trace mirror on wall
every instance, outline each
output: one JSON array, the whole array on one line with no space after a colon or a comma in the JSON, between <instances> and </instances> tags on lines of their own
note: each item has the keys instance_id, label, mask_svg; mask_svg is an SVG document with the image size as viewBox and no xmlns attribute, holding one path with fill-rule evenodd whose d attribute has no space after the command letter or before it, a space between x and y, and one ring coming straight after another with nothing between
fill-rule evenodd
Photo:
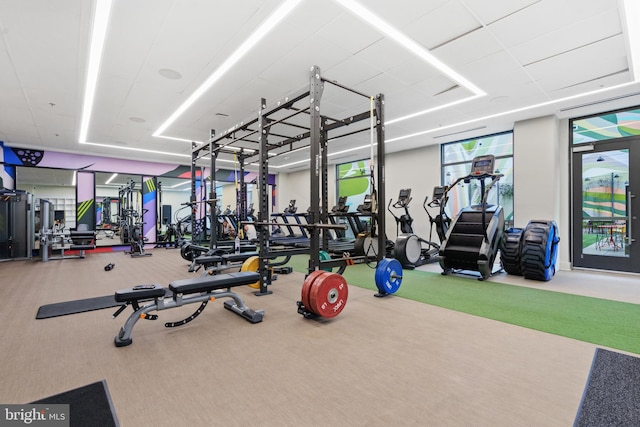
<instances>
[{"instance_id":1,"label":"mirror on wall","mask_svg":"<svg viewBox=\"0 0 640 427\"><path fill-rule=\"evenodd\" d=\"M109 246L127 244L126 236L121 233L123 223L126 219L124 214L128 214L135 218L139 218L142 207L142 197L141 193L142 177L138 175L95 172L95 195L96 221L95 228L97 232L96 239L97 246Z\"/></svg>"},{"instance_id":2,"label":"mirror on wall","mask_svg":"<svg viewBox=\"0 0 640 427\"><path fill-rule=\"evenodd\" d=\"M33 198L36 205L36 211L39 211L39 199L45 199L50 201L54 210L54 216L56 225L62 230L76 228L76 193L74 181L74 171L59 169L28 167L16 167L16 189L25 191L33 194ZM35 224L34 231L39 231L39 224Z\"/></svg>"}]
</instances>

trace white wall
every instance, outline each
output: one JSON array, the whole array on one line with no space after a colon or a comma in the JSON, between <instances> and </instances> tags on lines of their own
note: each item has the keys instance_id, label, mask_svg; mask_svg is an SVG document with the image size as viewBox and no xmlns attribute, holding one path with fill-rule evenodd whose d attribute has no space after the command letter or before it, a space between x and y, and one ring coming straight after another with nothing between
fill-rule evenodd
<instances>
[{"instance_id":1,"label":"white wall","mask_svg":"<svg viewBox=\"0 0 640 427\"><path fill-rule=\"evenodd\" d=\"M565 270L569 270L573 267L570 261L570 239L571 215L571 193L570 188L571 180L569 140L569 119L563 119L558 121L558 157L557 168L559 175L559 217L557 218L560 238L558 260L559 269Z\"/></svg>"},{"instance_id":2,"label":"white wall","mask_svg":"<svg viewBox=\"0 0 640 427\"><path fill-rule=\"evenodd\" d=\"M171 217L170 219L171 223L175 223L176 212L181 209L183 209L178 213L178 217L182 218L188 215L190 215L190 211L189 207L184 208L186 207L181 204L188 202L190 198L190 191L182 189L183 190L176 190L162 188L162 205L170 205L172 209L171 210Z\"/></svg>"},{"instance_id":3,"label":"white wall","mask_svg":"<svg viewBox=\"0 0 640 427\"><path fill-rule=\"evenodd\" d=\"M569 231L570 225L568 213L569 200L568 191L568 137L564 136L565 142L561 144L561 135L567 133L567 126L561 127L558 119L554 115L522 121L514 124L514 226L522 228L532 219L555 220L558 225L561 239L559 259L559 269L570 269L569 256Z\"/></svg>"},{"instance_id":4,"label":"white wall","mask_svg":"<svg viewBox=\"0 0 640 427\"><path fill-rule=\"evenodd\" d=\"M515 123L514 130L514 214L516 227L524 227L530 219L545 219L558 221L560 217L559 201L560 197L558 121L555 117L543 117Z\"/></svg>"},{"instance_id":5,"label":"white wall","mask_svg":"<svg viewBox=\"0 0 640 427\"><path fill-rule=\"evenodd\" d=\"M399 190L405 188L411 188L411 194L412 200L409 207L409 212L413 220L413 229L415 234L428 240L430 226L428 217L422 206L426 195L430 201L434 187L440 185L440 145L434 145L419 149L387 154L385 163L386 167L385 179L386 183L385 189L386 201L379 201L386 213L386 230L388 238L394 240L396 236L396 223L393 217L388 213L387 208L390 199L397 201ZM405 211L392 208L396 216L400 216ZM438 244L438 238L434 228L432 239ZM438 214L431 209L432 215Z\"/></svg>"},{"instance_id":6,"label":"white wall","mask_svg":"<svg viewBox=\"0 0 640 427\"><path fill-rule=\"evenodd\" d=\"M278 212L282 212L289 204L290 200L295 199L297 208L299 213L305 212L309 207L311 202L310 197L310 187L311 183L308 169L307 171L296 172L285 174L278 174L276 206ZM336 178L334 166L329 166L328 171L328 196L329 210L336 204Z\"/></svg>"}]
</instances>

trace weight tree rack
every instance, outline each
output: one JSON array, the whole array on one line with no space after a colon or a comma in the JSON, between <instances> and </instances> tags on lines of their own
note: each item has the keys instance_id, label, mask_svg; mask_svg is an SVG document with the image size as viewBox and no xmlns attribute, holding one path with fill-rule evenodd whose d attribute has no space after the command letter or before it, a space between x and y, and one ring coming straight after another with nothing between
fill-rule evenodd
<instances>
[{"instance_id":1,"label":"weight tree rack","mask_svg":"<svg viewBox=\"0 0 640 427\"><path fill-rule=\"evenodd\" d=\"M373 121L370 125L353 131L331 136L333 140L367 131L375 132L376 152L376 170L371 172L376 188L376 200L385 200L384 94L371 96L322 77L319 66L312 66L309 75L309 85L270 105L262 98L257 116L235 125L218 136L212 129L210 139L202 145L192 147L192 199L195 199L195 169L197 160L209 154L212 180L215 180L215 159L220 153L235 154L241 159L241 193L246 198L246 186L244 182L244 166L247 161L259 162L258 184L260 197L259 216L255 224L261 231L258 236L259 255L260 288L255 295L270 295L269 260L284 256L289 257L295 254L310 254L308 273L323 268L338 267L341 274L348 265L369 261L367 256L355 256L321 261L319 252L323 247L327 247L329 238L328 229L337 227L328 223L328 186L327 177L329 132L369 119ZM275 157L304 148L310 148L310 195L309 224L310 244L308 248L298 248L270 250L270 238L268 171L270 155ZM370 100L372 106L369 110L341 119L332 118L321 114L321 101L325 83ZM372 237L378 232L376 261L380 261L385 255L385 213L376 206L375 213L372 217ZM309 115L309 126L304 126L290 120L302 114ZM215 184L213 183L208 203L216 204ZM241 202L241 220L246 220L246 200ZM214 241L214 227L212 227L212 245ZM298 133L291 133L292 128Z\"/></svg>"}]
</instances>

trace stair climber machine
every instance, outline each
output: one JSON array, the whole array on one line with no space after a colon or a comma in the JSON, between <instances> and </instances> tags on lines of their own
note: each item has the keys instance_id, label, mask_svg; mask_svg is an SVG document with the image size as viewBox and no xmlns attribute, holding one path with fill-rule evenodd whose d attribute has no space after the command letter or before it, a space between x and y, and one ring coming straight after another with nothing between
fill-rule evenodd
<instances>
[{"instance_id":1,"label":"stair climber machine","mask_svg":"<svg viewBox=\"0 0 640 427\"><path fill-rule=\"evenodd\" d=\"M445 216L444 208L448 193L462 181L467 185L476 180L480 182L480 203L463 208L454 219L446 235L446 239L440 247L439 262L443 270L443 275L450 274L457 270L476 271L482 276L478 280L484 280L494 274L493 269L494 262L502 241L504 226L504 215L502 207L498 205L488 205L487 200L490 190L500 179L503 175L494 173L495 165L495 157L491 155L477 156L472 161L470 174L457 179L443 194L440 215ZM486 179L491 179L490 184L486 185Z\"/></svg>"},{"instance_id":2,"label":"stair climber machine","mask_svg":"<svg viewBox=\"0 0 640 427\"><path fill-rule=\"evenodd\" d=\"M399 261L403 268L411 269L429 262L433 262L437 260L439 247L438 245L417 236L413 231L412 227L413 219L410 215L409 210L409 205L411 201L411 189L401 189L397 201L392 205L393 199L390 200L387 208L396 221L397 229L397 237L393 247L393 257ZM391 209L392 206L397 209L404 209L404 213L398 218Z\"/></svg>"}]
</instances>

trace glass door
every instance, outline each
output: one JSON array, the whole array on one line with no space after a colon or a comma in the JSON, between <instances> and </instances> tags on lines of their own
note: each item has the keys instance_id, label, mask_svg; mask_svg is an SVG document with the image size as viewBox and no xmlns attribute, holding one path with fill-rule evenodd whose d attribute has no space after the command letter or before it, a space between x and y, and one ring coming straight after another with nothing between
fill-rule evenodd
<instances>
[{"instance_id":1,"label":"glass door","mask_svg":"<svg viewBox=\"0 0 640 427\"><path fill-rule=\"evenodd\" d=\"M640 164L640 138L630 138L584 147L574 148L573 159L573 232L572 257L574 266L610 270L632 272L640 272L640 244L635 238L640 230L636 214L640 208L635 197L640 187L640 170L628 166Z\"/></svg>"}]
</instances>

